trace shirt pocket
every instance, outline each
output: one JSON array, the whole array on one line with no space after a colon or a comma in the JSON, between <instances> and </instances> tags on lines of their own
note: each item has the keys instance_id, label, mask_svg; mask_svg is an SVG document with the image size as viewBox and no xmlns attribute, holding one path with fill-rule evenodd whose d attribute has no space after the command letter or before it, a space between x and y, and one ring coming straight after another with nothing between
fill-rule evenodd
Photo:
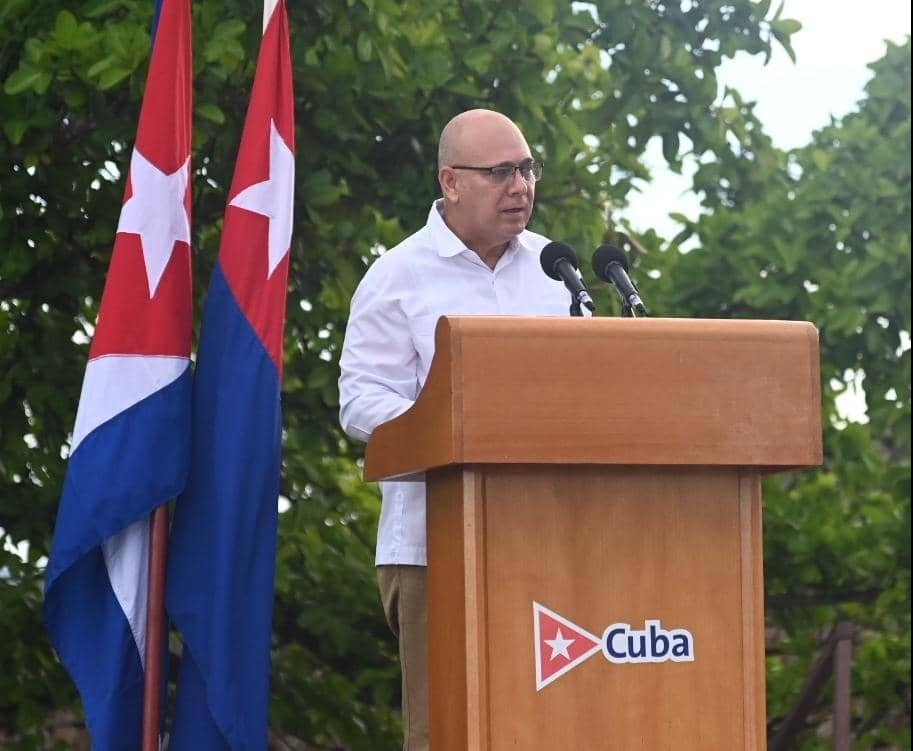
<instances>
[{"instance_id":1,"label":"shirt pocket","mask_svg":"<svg viewBox=\"0 0 913 751\"><path fill-rule=\"evenodd\" d=\"M414 316L409 319L409 328L413 341L418 342L421 340L430 338L433 342L436 325L440 315L438 314L423 314Z\"/></svg>"},{"instance_id":2,"label":"shirt pocket","mask_svg":"<svg viewBox=\"0 0 913 751\"><path fill-rule=\"evenodd\" d=\"M434 334L437 321L441 317L437 314L416 315L409 319L409 328L414 347L419 356L419 382L424 383L434 352Z\"/></svg>"}]
</instances>

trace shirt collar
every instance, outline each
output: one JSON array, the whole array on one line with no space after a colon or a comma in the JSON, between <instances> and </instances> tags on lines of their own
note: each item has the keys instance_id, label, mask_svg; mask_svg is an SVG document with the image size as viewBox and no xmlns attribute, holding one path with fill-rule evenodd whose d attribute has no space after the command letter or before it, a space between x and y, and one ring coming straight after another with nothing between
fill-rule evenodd
<instances>
[{"instance_id":1,"label":"shirt collar","mask_svg":"<svg viewBox=\"0 0 913 751\"><path fill-rule=\"evenodd\" d=\"M464 252L473 253L447 225L443 218L444 202L442 198L436 200L431 207L426 225L432 234L434 245L440 257L449 258ZM511 257L523 244L519 236L511 239L505 251L503 258Z\"/></svg>"}]
</instances>

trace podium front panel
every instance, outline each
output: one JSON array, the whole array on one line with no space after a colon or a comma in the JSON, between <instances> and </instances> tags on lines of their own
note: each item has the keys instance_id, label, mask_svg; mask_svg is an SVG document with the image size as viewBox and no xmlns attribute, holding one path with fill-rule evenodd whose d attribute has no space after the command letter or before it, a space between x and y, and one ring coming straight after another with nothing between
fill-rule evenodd
<instances>
[{"instance_id":1,"label":"podium front panel","mask_svg":"<svg viewBox=\"0 0 913 751\"><path fill-rule=\"evenodd\" d=\"M765 744L762 574L759 475L730 468L478 465L429 472L429 627L432 751L530 751L562 749L643 751L761 750Z\"/></svg>"}]
</instances>

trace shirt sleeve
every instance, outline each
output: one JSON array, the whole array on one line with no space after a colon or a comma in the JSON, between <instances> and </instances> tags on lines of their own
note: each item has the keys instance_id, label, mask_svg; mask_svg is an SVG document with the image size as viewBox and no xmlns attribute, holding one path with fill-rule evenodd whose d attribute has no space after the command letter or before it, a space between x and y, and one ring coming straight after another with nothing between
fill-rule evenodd
<instances>
[{"instance_id":1,"label":"shirt sleeve","mask_svg":"<svg viewBox=\"0 0 913 751\"><path fill-rule=\"evenodd\" d=\"M353 438L366 441L377 426L405 412L414 402L418 393L418 368L419 356L412 339L410 327L400 301L395 275L381 263L376 262L365 275L353 296L340 361L339 395L340 399L340 423L344 431Z\"/></svg>"}]
</instances>

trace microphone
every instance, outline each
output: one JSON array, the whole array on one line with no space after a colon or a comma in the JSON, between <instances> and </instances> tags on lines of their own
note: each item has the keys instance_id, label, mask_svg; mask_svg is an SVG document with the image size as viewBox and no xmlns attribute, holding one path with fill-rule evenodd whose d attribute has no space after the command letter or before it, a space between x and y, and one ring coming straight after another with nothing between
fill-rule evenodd
<instances>
[{"instance_id":1,"label":"microphone","mask_svg":"<svg viewBox=\"0 0 913 751\"><path fill-rule=\"evenodd\" d=\"M617 247L610 245L601 245L595 252L592 259L592 265L594 272L598 278L614 285L622 301L624 316L625 308L629 313L632 309L645 316L647 310L638 293L637 288L628 275L627 271L629 267L625 253Z\"/></svg>"},{"instance_id":2,"label":"microphone","mask_svg":"<svg viewBox=\"0 0 913 751\"><path fill-rule=\"evenodd\" d=\"M595 305L578 271L579 266L576 253L571 247L564 243L552 241L541 250L540 261L543 271L553 279L562 281L570 293L574 302L572 313L575 307L578 311L581 304L591 311L595 311Z\"/></svg>"}]
</instances>

